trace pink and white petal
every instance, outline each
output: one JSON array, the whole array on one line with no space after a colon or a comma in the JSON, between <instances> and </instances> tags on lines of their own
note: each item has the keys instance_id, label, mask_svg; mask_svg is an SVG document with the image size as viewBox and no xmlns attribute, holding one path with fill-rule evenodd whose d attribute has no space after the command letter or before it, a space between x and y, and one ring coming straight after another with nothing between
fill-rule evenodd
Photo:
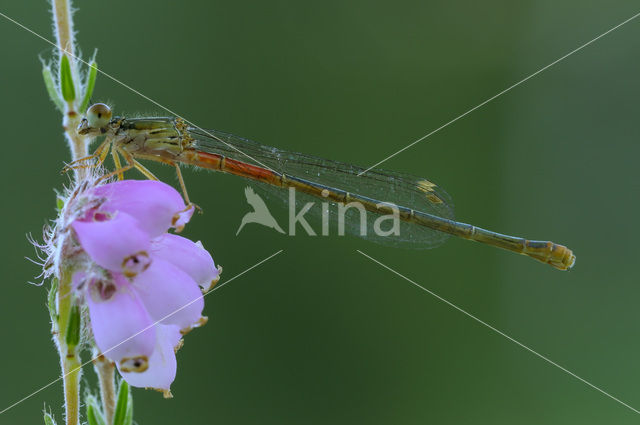
<instances>
[{"instance_id":1,"label":"pink and white petal","mask_svg":"<svg viewBox=\"0 0 640 425\"><path fill-rule=\"evenodd\" d=\"M151 317L163 324L171 324L178 325L181 330L187 330L201 321L204 304L202 294L196 282L186 273L169 262L152 255L152 262L149 268L137 276L133 281L132 286L144 304Z\"/></svg>"},{"instance_id":2,"label":"pink and white petal","mask_svg":"<svg viewBox=\"0 0 640 425\"><path fill-rule=\"evenodd\" d=\"M171 263L187 273L205 290L209 289L219 280L219 273L210 254L199 244L195 243L188 239L174 234L166 234L151 241L151 250L153 258L160 258Z\"/></svg>"},{"instance_id":3,"label":"pink and white petal","mask_svg":"<svg viewBox=\"0 0 640 425\"><path fill-rule=\"evenodd\" d=\"M172 222L172 228L177 232L181 232L188 222L189 222L195 211L195 206L191 205L192 206L186 207L174 215Z\"/></svg>"},{"instance_id":4,"label":"pink and white petal","mask_svg":"<svg viewBox=\"0 0 640 425\"><path fill-rule=\"evenodd\" d=\"M144 368L155 348L156 342L156 335L152 319L146 310L143 304L124 277L116 274L115 281L110 282L102 281L92 281L87 286L86 300L88 305L92 331L97 346L106 357L118 363L126 361L135 363L140 369Z\"/></svg>"},{"instance_id":5,"label":"pink and white petal","mask_svg":"<svg viewBox=\"0 0 640 425\"><path fill-rule=\"evenodd\" d=\"M178 345L182 335L178 326L174 325L162 325L158 324L156 328L157 337L155 350L149 359L149 368L143 372L124 372L118 367L123 378L131 385L135 387L152 388L160 390L168 391L172 382L175 380L177 365L175 353L175 349Z\"/></svg>"},{"instance_id":6,"label":"pink and white petal","mask_svg":"<svg viewBox=\"0 0 640 425\"><path fill-rule=\"evenodd\" d=\"M93 191L95 195L106 199L99 209L106 212L123 211L137 219L141 228L147 232L150 237L160 236L172 227L180 229L188 222L193 212L193 207L187 210L181 195L172 187L162 182L150 180L124 180L96 187Z\"/></svg>"},{"instance_id":7,"label":"pink and white petal","mask_svg":"<svg viewBox=\"0 0 640 425\"><path fill-rule=\"evenodd\" d=\"M135 256L148 258L150 243L147 233L140 228L138 221L126 213L118 212L111 220L103 221L74 221L72 225L79 243L95 263L102 267L112 271L118 272L122 271L123 266L127 260Z\"/></svg>"}]
</instances>

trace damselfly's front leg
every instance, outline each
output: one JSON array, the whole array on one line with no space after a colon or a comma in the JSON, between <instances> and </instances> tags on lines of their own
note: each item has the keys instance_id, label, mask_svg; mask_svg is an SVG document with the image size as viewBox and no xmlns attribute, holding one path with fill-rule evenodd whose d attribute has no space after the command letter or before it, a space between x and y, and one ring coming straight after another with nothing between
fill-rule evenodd
<instances>
[{"instance_id":1,"label":"damselfly's front leg","mask_svg":"<svg viewBox=\"0 0 640 425\"><path fill-rule=\"evenodd\" d=\"M102 142L94 152L93 154L73 161L65 166L62 171L63 174L71 170L80 169L92 168L96 168L103 164L110 150L111 142L108 138ZM87 163L90 161L97 158L97 162L93 163Z\"/></svg>"}]
</instances>

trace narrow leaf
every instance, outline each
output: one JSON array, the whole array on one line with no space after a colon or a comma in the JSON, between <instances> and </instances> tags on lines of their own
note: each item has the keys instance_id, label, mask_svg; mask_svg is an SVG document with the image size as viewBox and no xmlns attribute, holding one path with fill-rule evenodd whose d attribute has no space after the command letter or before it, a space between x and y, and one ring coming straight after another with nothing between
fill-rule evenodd
<instances>
[{"instance_id":1,"label":"narrow leaf","mask_svg":"<svg viewBox=\"0 0 640 425\"><path fill-rule=\"evenodd\" d=\"M55 421L53 417L50 413L46 413L45 411L44 416L44 421L45 425L56 425Z\"/></svg>"},{"instance_id":2,"label":"narrow leaf","mask_svg":"<svg viewBox=\"0 0 640 425\"><path fill-rule=\"evenodd\" d=\"M116 406L115 410L114 415L113 425L123 425L127 424L127 415L129 408L130 402L132 405L132 398L130 394L130 390L129 386L123 378L120 383L118 391Z\"/></svg>"},{"instance_id":3,"label":"narrow leaf","mask_svg":"<svg viewBox=\"0 0 640 425\"><path fill-rule=\"evenodd\" d=\"M133 401L131 393L129 393L127 410L126 413L124 423L123 425L132 425L133 423Z\"/></svg>"},{"instance_id":4,"label":"narrow leaf","mask_svg":"<svg viewBox=\"0 0 640 425\"><path fill-rule=\"evenodd\" d=\"M91 99L94 90L97 74L98 69L95 60L90 63L90 67L85 86L85 92L84 97L82 103L80 107L80 112L83 113L85 112Z\"/></svg>"},{"instance_id":5,"label":"narrow leaf","mask_svg":"<svg viewBox=\"0 0 640 425\"><path fill-rule=\"evenodd\" d=\"M106 425L106 421L103 415L99 406L96 398L92 396L88 396L85 400L86 406L86 413L88 425Z\"/></svg>"},{"instance_id":6,"label":"narrow leaf","mask_svg":"<svg viewBox=\"0 0 640 425\"><path fill-rule=\"evenodd\" d=\"M56 106L60 111L60 112L64 112L64 106L63 101L60 96L56 88L51 69L48 65L43 64L43 70L42 70L45 86L50 98Z\"/></svg>"},{"instance_id":7,"label":"narrow leaf","mask_svg":"<svg viewBox=\"0 0 640 425\"><path fill-rule=\"evenodd\" d=\"M64 194L56 189L54 189L54 192L56 196L56 208L58 212L61 211L64 206L65 197Z\"/></svg>"},{"instance_id":8,"label":"narrow leaf","mask_svg":"<svg viewBox=\"0 0 640 425\"><path fill-rule=\"evenodd\" d=\"M56 301L58 288L58 281L55 277L52 281L51 286L48 293L47 300L48 309L52 320L55 324L58 320Z\"/></svg>"},{"instance_id":9,"label":"narrow leaf","mask_svg":"<svg viewBox=\"0 0 640 425\"><path fill-rule=\"evenodd\" d=\"M81 323L80 310L78 305L74 305L71 309L67 326L66 340L67 346L71 348L75 347L79 344L80 338L80 331Z\"/></svg>"},{"instance_id":10,"label":"narrow leaf","mask_svg":"<svg viewBox=\"0 0 640 425\"><path fill-rule=\"evenodd\" d=\"M63 99L69 102L75 100L76 95L75 92L75 87L71 70L70 62L66 54L62 56L60 61L59 78L60 85Z\"/></svg>"}]
</instances>

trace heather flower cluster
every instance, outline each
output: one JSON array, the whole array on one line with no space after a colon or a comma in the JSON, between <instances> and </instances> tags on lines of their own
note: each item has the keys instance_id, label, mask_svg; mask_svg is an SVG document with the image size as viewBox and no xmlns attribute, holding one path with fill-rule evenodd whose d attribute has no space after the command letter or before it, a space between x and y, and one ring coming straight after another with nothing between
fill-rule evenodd
<instances>
[{"instance_id":1,"label":"heather flower cluster","mask_svg":"<svg viewBox=\"0 0 640 425\"><path fill-rule=\"evenodd\" d=\"M182 343L181 337L190 330L205 323L203 293L209 290L219 279L219 271L209 253L198 243L172 233L168 233L169 229L181 230L193 214L193 208L185 205L180 194L171 187L158 181L124 180L91 188L75 201L78 205L73 218L67 226L75 249L72 254L73 286L75 294L88 308L91 329L95 344L104 356L113 361L126 381L135 387L147 387L163 390L167 394L176 374L176 351Z\"/></svg>"},{"instance_id":2,"label":"heather flower cluster","mask_svg":"<svg viewBox=\"0 0 640 425\"><path fill-rule=\"evenodd\" d=\"M56 49L52 62L43 62L42 75L47 93L61 115L65 138L71 152L71 161L63 170L72 173L70 189L57 198L58 216L51 226L45 226L44 243L33 242L41 251L43 281L51 279L46 303L50 314L53 339L59 354L64 396L64 424L69 425L84 423L91 425L133 425L133 400L129 386L155 388L170 396L170 387L176 376L176 353L188 331L205 323L203 292L209 291L218 280L220 272L209 253L200 245L169 231L181 231L193 215L193 206L187 206L178 192L162 182L124 180L118 153L114 153L115 174L107 172L101 165L109 149L90 154L89 148L98 135L80 132L79 127L84 119L101 127L111 119L109 114L87 109L94 93L98 71L95 55L88 62L81 59L76 47L71 0L51 0L48 4L52 13ZM94 369L98 378L99 398L92 388L81 397L82 351L91 350ZM56 425L53 412L44 411L45 425ZM116 174L121 181L104 184ZM116 366L124 380L114 379ZM86 410L81 419L81 406Z\"/></svg>"}]
</instances>

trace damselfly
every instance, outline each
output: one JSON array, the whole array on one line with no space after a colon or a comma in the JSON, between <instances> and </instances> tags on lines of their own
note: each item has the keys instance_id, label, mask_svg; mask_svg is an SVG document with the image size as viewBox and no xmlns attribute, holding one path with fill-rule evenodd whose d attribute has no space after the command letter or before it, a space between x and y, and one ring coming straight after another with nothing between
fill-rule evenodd
<instances>
[{"instance_id":1,"label":"damselfly","mask_svg":"<svg viewBox=\"0 0 640 425\"><path fill-rule=\"evenodd\" d=\"M187 203L189 198L178 165L185 164L244 177L284 191L293 187L297 192L327 201L344 204L356 203L361 205L369 220L382 215L397 214L402 224L398 234L382 236L366 235L367 239L420 248L431 248L443 243L447 235L453 235L523 254L561 270L571 269L576 257L567 247L548 241L536 241L500 234L453 220L451 200L444 190L428 180L405 174L375 169L366 171L356 166L303 154L284 151L214 130L205 130L191 126L179 118L135 118L113 117L110 108L103 104L95 104L89 108L78 129L79 134L106 137L92 156L71 163L71 168L93 159L100 165L111 151L116 169L110 176L118 175L121 179L124 172L135 167L148 178L155 179L154 175L141 164L138 159L158 161L175 167ZM362 217L352 215L346 218L352 221ZM359 227L350 222L350 229Z\"/></svg>"}]
</instances>

